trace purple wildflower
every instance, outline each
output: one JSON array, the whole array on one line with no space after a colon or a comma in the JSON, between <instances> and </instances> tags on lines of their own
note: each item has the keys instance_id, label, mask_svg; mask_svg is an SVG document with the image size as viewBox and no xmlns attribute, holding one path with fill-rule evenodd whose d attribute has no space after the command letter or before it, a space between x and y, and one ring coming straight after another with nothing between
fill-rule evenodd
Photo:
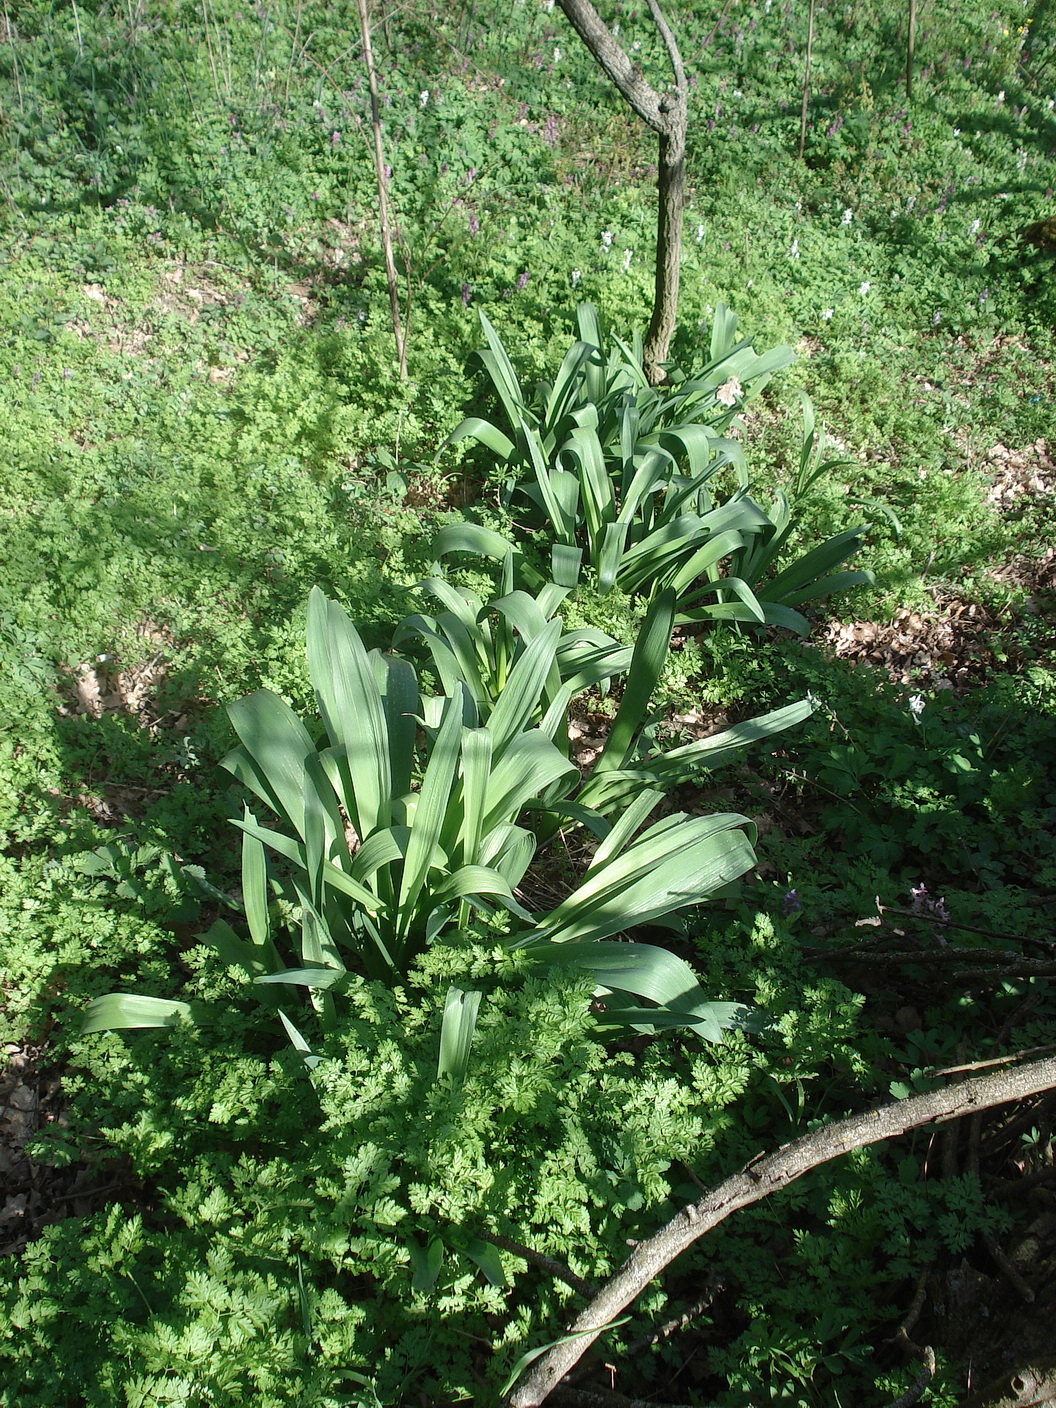
<instances>
[{"instance_id":1,"label":"purple wildflower","mask_svg":"<svg viewBox=\"0 0 1056 1408\"><path fill-rule=\"evenodd\" d=\"M782 912L783 916L787 917L802 910L803 906L795 888L791 888L786 893L783 899Z\"/></svg>"},{"instance_id":2,"label":"purple wildflower","mask_svg":"<svg viewBox=\"0 0 1056 1408\"><path fill-rule=\"evenodd\" d=\"M468 227L471 235L476 235L479 231L479 220L475 212L470 212L468 219Z\"/></svg>"},{"instance_id":3,"label":"purple wildflower","mask_svg":"<svg viewBox=\"0 0 1056 1408\"><path fill-rule=\"evenodd\" d=\"M526 288L529 281L529 274L527 270L525 270L520 273L516 282L516 286L519 291L522 291Z\"/></svg>"},{"instance_id":4,"label":"purple wildflower","mask_svg":"<svg viewBox=\"0 0 1056 1408\"><path fill-rule=\"evenodd\" d=\"M462 283L461 293L462 301L464 306L468 306L472 296L472 291L468 283Z\"/></svg>"}]
</instances>

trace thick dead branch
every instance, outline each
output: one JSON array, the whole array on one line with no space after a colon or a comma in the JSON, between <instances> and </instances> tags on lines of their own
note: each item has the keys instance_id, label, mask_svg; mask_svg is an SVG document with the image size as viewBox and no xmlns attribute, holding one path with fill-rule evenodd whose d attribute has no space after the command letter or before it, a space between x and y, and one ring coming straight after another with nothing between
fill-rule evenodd
<instances>
[{"instance_id":1,"label":"thick dead branch","mask_svg":"<svg viewBox=\"0 0 1056 1408\"><path fill-rule=\"evenodd\" d=\"M747 1207L780 1190L812 1170L848 1152L889 1139L926 1124L942 1123L1056 1088L1056 1057L969 1080L862 1113L823 1127L750 1164L684 1210L651 1237L637 1245L630 1258L570 1327L579 1338L555 1346L537 1361L524 1381L506 1399L511 1408L538 1408L601 1333L679 1254L740 1208Z\"/></svg>"}]
</instances>

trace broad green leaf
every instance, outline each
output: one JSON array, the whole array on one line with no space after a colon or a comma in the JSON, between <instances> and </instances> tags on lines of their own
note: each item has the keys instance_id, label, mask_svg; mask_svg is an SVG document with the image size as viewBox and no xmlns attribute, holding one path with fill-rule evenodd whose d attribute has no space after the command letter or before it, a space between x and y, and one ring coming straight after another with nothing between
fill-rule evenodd
<instances>
[{"instance_id":1,"label":"broad green leaf","mask_svg":"<svg viewBox=\"0 0 1056 1408\"><path fill-rule=\"evenodd\" d=\"M498 1250L494 1245L477 1238L472 1238L465 1247L466 1255L475 1262L490 1284L497 1287L506 1287L508 1284Z\"/></svg>"},{"instance_id":2,"label":"broad green leaf","mask_svg":"<svg viewBox=\"0 0 1056 1408\"><path fill-rule=\"evenodd\" d=\"M487 556L499 561L514 555L517 550L509 540L493 530L465 521L443 525L438 531L433 541L432 552L438 557L457 551L464 551Z\"/></svg>"},{"instance_id":3,"label":"broad green leaf","mask_svg":"<svg viewBox=\"0 0 1056 1408\"><path fill-rule=\"evenodd\" d=\"M304 759L316 750L310 736L293 710L272 691L260 690L228 706L228 715L243 745L227 756L222 764L282 816L290 821L299 834L303 835L304 815Z\"/></svg>"},{"instance_id":4,"label":"broad green leaf","mask_svg":"<svg viewBox=\"0 0 1056 1408\"><path fill-rule=\"evenodd\" d=\"M361 839L389 821L389 801L392 794L386 721L376 678L365 648L347 614L315 587L309 598L307 649L309 669L323 720L332 744L345 752L354 799L354 812L350 809L350 820Z\"/></svg>"},{"instance_id":5,"label":"broad green leaf","mask_svg":"<svg viewBox=\"0 0 1056 1408\"><path fill-rule=\"evenodd\" d=\"M481 991L465 991L452 984L447 994L441 1028L440 1047L437 1071L437 1079L448 1077L457 1084L463 1080L468 1069L469 1058L482 995Z\"/></svg>"},{"instance_id":6,"label":"broad green leaf","mask_svg":"<svg viewBox=\"0 0 1056 1408\"><path fill-rule=\"evenodd\" d=\"M521 734L538 708L544 688L552 674L554 684L559 683L555 668L557 645L562 629L561 621L556 620L546 624L528 644L514 666L491 715L488 726L493 736L496 760L500 759L510 743Z\"/></svg>"},{"instance_id":7,"label":"broad green leaf","mask_svg":"<svg viewBox=\"0 0 1056 1408\"><path fill-rule=\"evenodd\" d=\"M241 870L243 903L245 907L247 921L253 943L259 948L267 946L271 940L267 882L267 864L263 845L259 839L244 831L242 839ZM244 810L244 820L253 820L247 806Z\"/></svg>"},{"instance_id":8,"label":"broad green leaf","mask_svg":"<svg viewBox=\"0 0 1056 1408\"><path fill-rule=\"evenodd\" d=\"M328 989L339 983L348 973L344 968L322 967L290 969L256 978L255 982L260 985L273 984L286 984L304 986L311 988Z\"/></svg>"},{"instance_id":9,"label":"broad green leaf","mask_svg":"<svg viewBox=\"0 0 1056 1408\"><path fill-rule=\"evenodd\" d=\"M471 417L462 421L448 437L442 448L456 444L465 439L474 439L491 451L504 462L508 462L515 454L515 447L509 437L491 423L478 417Z\"/></svg>"},{"instance_id":10,"label":"broad green leaf","mask_svg":"<svg viewBox=\"0 0 1056 1408\"><path fill-rule=\"evenodd\" d=\"M444 1247L440 1237L431 1240L426 1248L422 1248L412 1239L408 1238L408 1249L413 1270L411 1286L415 1293L425 1295L431 1291L439 1275L444 1259Z\"/></svg>"},{"instance_id":11,"label":"broad green leaf","mask_svg":"<svg viewBox=\"0 0 1056 1408\"><path fill-rule=\"evenodd\" d=\"M83 1034L111 1030L168 1027L176 1025L181 1019L200 1020L201 1005L167 999L124 993L112 993L92 1000L87 1007L81 1030Z\"/></svg>"},{"instance_id":12,"label":"broad green leaf","mask_svg":"<svg viewBox=\"0 0 1056 1408\"><path fill-rule=\"evenodd\" d=\"M481 309L479 316L490 350L490 357L484 353L478 354L492 378L511 425L516 426L525 401L512 364L495 329Z\"/></svg>"},{"instance_id":13,"label":"broad green leaf","mask_svg":"<svg viewBox=\"0 0 1056 1408\"><path fill-rule=\"evenodd\" d=\"M768 738L803 721L813 713L813 704L808 700L803 700L753 719L745 721L714 735L667 751L651 759L644 765L668 787L677 786L700 769L713 770L727 764L745 748Z\"/></svg>"},{"instance_id":14,"label":"broad green leaf","mask_svg":"<svg viewBox=\"0 0 1056 1408\"><path fill-rule=\"evenodd\" d=\"M675 598L672 591L663 591L651 604L639 633L625 681L624 693L604 749L595 764L595 773L622 767L632 752L635 740L646 719L650 701L669 651L674 615Z\"/></svg>"},{"instance_id":15,"label":"broad green leaf","mask_svg":"<svg viewBox=\"0 0 1056 1408\"><path fill-rule=\"evenodd\" d=\"M460 699L445 701L443 720L424 775L408 843L399 895L397 924L401 937L406 938L413 923L419 899L434 863L445 821L452 798L452 788L460 752L461 714Z\"/></svg>"}]
</instances>

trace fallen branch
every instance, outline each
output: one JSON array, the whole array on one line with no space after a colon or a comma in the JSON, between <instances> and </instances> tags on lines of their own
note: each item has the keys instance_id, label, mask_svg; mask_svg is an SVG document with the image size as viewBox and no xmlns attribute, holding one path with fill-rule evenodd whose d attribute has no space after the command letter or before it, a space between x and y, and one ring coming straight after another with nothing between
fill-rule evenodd
<instances>
[{"instance_id":1,"label":"fallen branch","mask_svg":"<svg viewBox=\"0 0 1056 1408\"><path fill-rule=\"evenodd\" d=\"M679 1254L739 1209L754 1204L825 1163L855 1149L869 1146L926 1124L944 1122L1056 1088L1056 1056L1023 1066L1004 1070L861 1113L823 1127L748 1165L684 1210L651 1237L639 1243L621 1269L572 1324L570 1333L578 1337L554 1346L537 1361L525 1379L506 1399L511 1408L538 1408L602 1332Z\"/></svg>"}]
</instances>

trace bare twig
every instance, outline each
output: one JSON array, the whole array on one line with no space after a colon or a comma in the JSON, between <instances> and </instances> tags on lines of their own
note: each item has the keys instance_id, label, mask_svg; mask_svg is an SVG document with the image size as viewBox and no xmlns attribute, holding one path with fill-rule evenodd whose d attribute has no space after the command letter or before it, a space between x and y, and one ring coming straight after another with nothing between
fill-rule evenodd
<instances>
[{"instance_id":1,"label":"bare twig","mask_svg":"<svg viewBox=\"0 0 1056 1408\"><path fill-rule=\"evenodd\" d=\"M1035 1299L1035 1292L1026 1282L1017 1268L991 1233L983 1233L983 1239L988 1251L1005 1278L1025 1303L1032 1304Z\"/></svg>"},{"instance_id":2,"label":"bare twig","mask_svg":"<svg viewBox=\"0 0 1056 1408\"><path fill-rule=\"evenodd\" d=\"M917 7L917 0L909 0L908 9L908 27L905 82L907 99L912 99L913 93L914 63L916 35Z\"/></svg>"},{"instance_id":3,"label":"bare twig","mask_svg":"<svg viewBox=\"0 0 1056 1408\"><path fill-rule=\"evenodd\" d=\"M812 55L815 14L815 0L810 0L808 16L808 29L801 114L800 137L798 155L803 160L805 149L808 108L810 92Z\"/></svg>"},{"instance_id":4,"label":"bare twig","mask_svg":"<svg viewBox=\"0 0 1056 1408\"><path fill-rule=\"evenodd\" d=\"M688 1408L688 1405L665 1404L653 1399L647 1400L632 1398L616 1392L565 1387L555 1389L551 1400L556 1408Z\"/></svg>"},{"instance_id":5,"label":"bare twig","mask_svg":"<svg viewBox=\"0 0 1056 1408\"><path fill-rule=\"evenodd\" d=\"M502 1234L490 1232L479 1232L482 1238L500 1248L517 1255L530 1264L560 1280L585 1297L592 1297L598 1294L598 1286L578 1276L562 1263Z\"/></svg>"},{"instance_id":6,"label":"bare twig","mask_svg":"<svg viewBox=\"0 0 1056 1408\"><path fill-rule=\"evenodd\" d=\"M1056 1057L976 1078L849 1117L808 1134L737 1173L684 1210L651 1237L640 1243L616 1275L570 1327L576 1338L550 1348L508 1398L509 1408L538 1408L592 1344L602 1330L686 1249L739 1209L750 1206L833 1159L929 1123L941 1123L1053 1089L1056 1085Z\"/></svg>"},{"instance_id":7,"label":"bare twig","mask_svg":"<svg viewBox=\"0 0 1056 1408\"><path fill-rule=\"evenodd\" d=\"M623 1357L631 1361L641 1351L659 1343L685 1328L711 1307L716 1297L724 1288L724 1283L717 1279L705 1295L679 1316L668 1321L649 1334L645 1335L628 1346Z\"/></svg>"},{"instance_id":8,"label":"bare twig","mask_svg":"<svg viewBox=\"0 0 1056 1408\"><path fill-rule=\"evenodd\" d=\"M1033 944L1050 949L1054 946L1051 940L1022 936L966 924L952 919L938 919L933 915L925 915L878 903L878 911L880 915L890 914L934 927L951 928L992 938L1022 944Z\"/></svg>"},{"instance_id":9,"label":"bare twig","mask_svg":"<svg viewBox=\"0 0 1056 1408\"><path fill-rule=\"evenodd\" d=\"M890 1342L904 1347L919 1355L921 1351L911 1338L912 1332L922 1311L926 1297L928 1275L931 1268L929 1263L920 1273L913 1298L907 1313Z\"/></svg>"},{"instance_id":10,"label":"bare twig","mask_svg":"<svg viewBox=\"0 0 1056 1408\"><path fill-rule=\"evenodd\" d=\"M917 1402L935 1375L936 1369L936 1361L934 1352L930 1345L923 1350L924 1360L924 1367L919 1377L909 1389L890 1404L886 1408L909 1408Z\"/></svg>"},{"instance_id":11,"label":"bare twig","mask_svg":"<svg viewBox=\"0 0 1056 1408\"><path fill-rule=\"evenodd\" d=\"M358 0L364 63L366 69L370 94L374 160L379 204L379 222L390 302L392 323L401 379L407 380L406 341L402 327L399 295L388 206L388 177L384 154L376 72L371 44L370 25L366 0Z\"/></svg>"}]
</instances>

